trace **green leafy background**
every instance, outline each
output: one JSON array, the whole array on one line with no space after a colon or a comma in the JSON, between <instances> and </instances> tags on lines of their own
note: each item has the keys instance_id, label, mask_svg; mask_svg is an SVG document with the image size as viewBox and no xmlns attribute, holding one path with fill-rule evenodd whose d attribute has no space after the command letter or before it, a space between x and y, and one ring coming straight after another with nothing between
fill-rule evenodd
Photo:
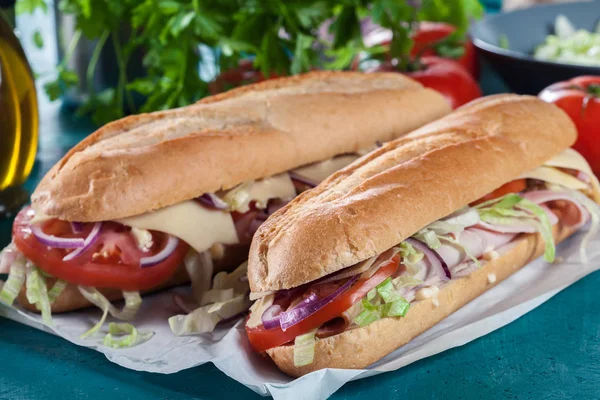
<instances>
[{"instance_id":1,"label":"green leafy background","mask_svg":"<svg viewBox=\"0 0 600 400\"><path fill-rule=\"evenodd\" d=\"M199 66L203 61L199 46L208 46L216 55L217 70L223 71L236 67L241 59L252 57L255 67L266 76L273 74L296 74L315 69L347 69L360 52L376 57L388 52L397 59L399 68L405 68L410 60L408 55L413 44L410 35L416 21L423 20L448 22L456 26L457 30L450 41L461 41L467 31L470 19L482 15L482 8L477 0L433 0L411 1L389 0L287 0L60 0L59 8L63 13L75 16L77 33L73 37L63 60L56 68L56 78L45 85L46 94L53 100L62 97L68 90L81 84L78 76L66 66L79 40L84 37L95 41L95 49L86 73L87 87L92 92L78 111L82 114L91 114L94 121L100 124L122 117L125 113L147 112L188 105L209 94L208 83L199 75ZM116 86L94 91L94 74L101 51L108 45L113 50L119 79ZM389 50L378 46L366 49L362 40L360 20L370 16L375 23L391 30L393 35ZM17 0L16 13L30 13L38 9L47 12L48 6L44 0ZM126 70L135 57L142 57L144 75L130 80ZM39 48L45 44L42 37L37 31L32 39Z\"/></svg>"}]
</instances>

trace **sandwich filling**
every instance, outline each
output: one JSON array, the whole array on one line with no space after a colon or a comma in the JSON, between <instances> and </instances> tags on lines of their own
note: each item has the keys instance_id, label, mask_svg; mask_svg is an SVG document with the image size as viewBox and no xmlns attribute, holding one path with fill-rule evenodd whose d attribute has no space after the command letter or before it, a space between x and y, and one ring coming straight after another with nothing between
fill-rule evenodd
<instances>
[{"instance_id":1,"label":"sandwich filling","mask_svg":"<svg viewBox=\"0 0 600 400\"><path fill-rule=\"evenodd\" d=\"M590 237L599 230L600 216L594 199L598 192L598 181L583 158L570 148L544 165L506 184L475 202L440 220L430 224L387 251L315 281L290 289L264 294L253 305L245 326L250 342L257 351L261 352L283 345L294 345L294 362L297 367L312 364L316 341L348 330L366 326L382 318L402 318L408 313L413 303L429 299L435 307L440 304L436 294L451 281L465 277L482 267L488 261L497 258L511 249L522 234L539 233L545 243L544 259L549 262L555 261L555 245L552 232L553 225L559 224L576 230L591 220L591 226L581 245L582 262L587 262L584 249ZM490 274L487 279L490 284L496 283L496 276Z\"/></svg>"},{"instance_id":2,"label":"sandwich filling","mask_svg":"<svg viewBox=\"0 0 600 400\"><path fill-rule=\"evenodd\" d=\"M37 307L47 324L51 324L51 307L68 284L76 285L82 296L104 311L99 323L82 336L87 337L101 328L108 314L120 320L133 320L142 303L140 292L156 288L173 276L180 265L184 264L192 282L194 296L190 299L175 298L177 307L190 314L174 316L170 321L173 332L177 334L199 333L213 330L216 324L246 311L250 305L247 295L246 263L231 273L221 272L212 278L213 262L226 256L230 246L249 245L256 230L268 216L283 206L299 193L317 185L323 179L357 159L360 154L347 154L264 179L244 183L226 191L204 194L197 198L141 215L118 220L92 223L70 222L48 217L31 207L26 207L17 215L13 227L13 242L0 253L0 274L8 274L8 279L0 288L0 301L11 306L24 286L27 301ZM131 326L114 325L107 336L125 332L127 337L137 337L135 341L109 340L108 345L118 346L134 344L144 338ZM121 311L112 305L107 296L121 291L126 303Z\"/></svg>"}]
</instances>

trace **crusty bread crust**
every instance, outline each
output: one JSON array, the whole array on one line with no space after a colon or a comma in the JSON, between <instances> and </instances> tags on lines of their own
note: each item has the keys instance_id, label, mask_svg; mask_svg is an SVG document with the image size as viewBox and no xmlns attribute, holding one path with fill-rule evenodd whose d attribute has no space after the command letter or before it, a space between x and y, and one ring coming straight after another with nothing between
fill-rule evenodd
<instances>
[{"instance_id":1,"label":"crusty bread crust","mask_svg":"<svg viewBox=\"0 0 600 400\"><path fill-rule=\"evenodd\" d=\"M312 364L302 367L294 367L293 346L282 346L268 350L268 354L282 371L289 375L296 377L324 368L337 368L356 369L365 368L408 342L508 277L544 252L544 243L539 234L523 235L507 253L496 259L488 262L480 269L466 277L452 281L440 290L438 296L439 306L435 308L431 298L411 304L410 309L405 318L384 318L365 327L348 330L340 334L323 339L317 339L315 349L315 357ZM560 241L574 233L570 228L554 228L555 238ZM487 277L493 273L496 278L495 283L490 283Z\"/></svg>"},{"instance_id":2,"label":"crusty bread crust","mask_svg":"<svg viewBox=\"0 0 600 400\"><path fill-rule=\"evenodd\" d=\"M251 245L248 274L251 290L255 292L275 291L299 286L381 253L400 242L428 224L454 212L520 175L542 164L572 144L576 138L576 129L568 116L557 107L530 96L498 95L474 101L451 114L387 144L334 174L315 188L302 194L270 217L258 230Z\"/></svg>"},{"instance_id":3,"label":"crusty bread crust","mask_svg":"<svg viewBox=\"0 0 600 400\"><path fill-rule=\"evenodd\" d=\"M47 174L31 197L34 207L49 216L71 221L96 221L123 218L157 209L199 196L204 193L232 187L240 183L273 175L299 166L368 147L378 140L387 141L406 133L449 112L449 106L441 95L400 74L394 73L365 74L354 72L313 72L305 75L268 81L214 96L184 108L132 116L107 124L75 146Z\"/></svg>"}]
</instances>

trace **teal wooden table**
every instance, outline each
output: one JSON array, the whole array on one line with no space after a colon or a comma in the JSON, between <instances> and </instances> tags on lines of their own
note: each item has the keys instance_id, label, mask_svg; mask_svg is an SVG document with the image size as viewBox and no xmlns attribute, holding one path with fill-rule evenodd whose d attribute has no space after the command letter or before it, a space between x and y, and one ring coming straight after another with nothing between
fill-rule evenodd
<instances>
[{"instance_id":1,"label":"teal wooden table","mask_svg":"<svg viewBox=\"0 0 600 400\"><path fill-rule=\"evenodd\" d=\"M414 398L437 399L503 399L600 399L600 312L599 301L600 273L594 273L563 291L538 308L509 325L471 343L415 363L397 371L350 383L335 394L333 399L397 399ZM103 399L180 399L259 398L253 392L227 377L212 365L206 365L169 375L162 375L130 371L109 362L100 353L73 345L62 339L4 319L0 319L0 399L45 399L50 398ZM35 168L27 186L31 191L48 168L69 148L94 129L88 120L75 118L72 112L47 103L42 96L40 149ZM494 77L486 73L483 80L484 89L489 93L503 90ZM10 236L10 223L0 222L0 245L6 245Z\"/></svg>"}]
</instances>

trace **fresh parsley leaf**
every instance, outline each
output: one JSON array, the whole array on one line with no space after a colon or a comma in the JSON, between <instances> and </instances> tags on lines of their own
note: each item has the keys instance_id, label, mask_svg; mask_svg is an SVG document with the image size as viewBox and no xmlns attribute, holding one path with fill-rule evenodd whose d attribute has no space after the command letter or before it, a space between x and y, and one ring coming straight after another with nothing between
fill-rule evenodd
<instances>
[{"instance_id":1,"label":"fresh parsley leaf","mask_svg":"<svg viewBox=\"0 0 600 400\"><path fill-rule=\"evenodd\" d=\"M43 48L44 44L44 41L42 36L39 30L36 30L33 35L33 41L36 47L36 48L40 49Z\"/></svg>"},{"instance_id":2,"label":"fresh parsley leaf","mask_svg":"<svg viewBox=\"0 0 600 400\"><path fill-rule=\"evenodd\" d=\"M15 5L15 11L16 15L27 14L32 14L35 10L40 9L46 14L48 10L48 6L44 0L18 0Z\"/></svg>"}]
</instances>

